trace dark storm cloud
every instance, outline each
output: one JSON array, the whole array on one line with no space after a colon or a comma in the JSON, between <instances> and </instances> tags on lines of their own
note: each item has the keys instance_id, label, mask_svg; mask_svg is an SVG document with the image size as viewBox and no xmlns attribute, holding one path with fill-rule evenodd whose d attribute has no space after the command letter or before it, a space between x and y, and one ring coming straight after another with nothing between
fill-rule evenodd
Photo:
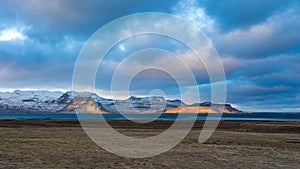
<instances>
[{"instance_id":1,"label":"dark storm cloud","mask_svg":"<svg viewBox=\"0 0 300 169\"><path fill-rule=\"evenodd\" d=\"M299 107L300 84L299 80L300 76L297 72L299 72L299 55L295 55L291 56L287 55L280 56L266 58L253 60L237 60L243 63L239 65L234 69L227 72L227 78L229 81L227 84L228 89L228 93L227 97L229 102L238 104L239 105L247 105L249 101L252 102L255 107L248 106L246 109L253 110L256 108L261 110L268 105L275 109L275 107ZM233 64L237 61L232 61ZM281 111L278 108L277 111Z\"/></svg>"},{"instance_id":2,"label":"dark storm cloud","mask_svg":"<svg viewBox=\"0 0 300 169\"><path fill-rule=\"evenodd\" d=\"M265 21L268 18L273 15L289 9L298 8L300 4L298 0L242 0L244 1L236 0L205 0L203 1L199 1L199 4L204 7L208 15L209 15L216 19L218 25L221 29L221 31L230 31L235 29L240 28L244 29L260 23Z\"/></svg>"},{"instance_id":3,"label":"dark storm cloud","mask_svg":"<svg viewBox=\"0 0 300 169\"><path fill-rule=\"evenodd\" d=\"M290 111L294 109L282 109L285 108L294 108L295 112L299 106L300 86L299 63L299 55L288 56L287 54L282 56L273 57L254 60L246 60L248 61L239 60L244 63L227 73L227 77L228 81L227 85L228 89L227 98L228 102L234 103L240 105L244 109L253 111L257 110L264 111ZM254 103L249 106L249 102Z\"/></svg>"},{"instance_id":4,"label":"dark storm cloud","mask_svg":"<svg viewBox=\"0 0 300 169\"><path fill-rule=\"evenodd\" d=\"M290 9L281 13L270 16L264 21L260 23L253 25L246 29L242 29L238 28L227 33L219 35L215 38L215 42L218 50L221 54L227 54L232 55L236 57L252 59L259 58L263 58L281 54L295 54L299 53L300 49L300 34L298 30L300 30L300 10Z\"/></svg>"},{"instance_id":5,"label":"dark storm cloud","mask_svg":"<svg viewBox=\"0 0 300 169\"><path fill-rule=\"evenodd\" d=\"M261 111L287 111L288 109L285 110L284 108L295 108L299 108L299 104L300 98L299 96L300 92L299 87L282 86L268 87L261 86L254 84L239 84L235 82L227 84L228 89L227 100L228 102L235 103L247 110L256 111L260 110ZM253 104L248 104L251 102Z\"/></svg>"},{"instance_id":6,"label":"dark storm cloud","mask_svg":"<svg viewBox=\"0 0 300 169\"><path fill-rule=\"evenodd\" d=\"M76 33L76 36L82 35L85 36L89 36L100 27L109 22L123 16L137 12L155 11L160 12L168 12L169 7L175 4L177 1L162 1L156 0L152 1L126 0L121 1L117 0L104 1L102 0L98 1L90 0L83 1L79 0L60 0L56 1L40 0L29 0L25 1L19 0L5 0L1 2L0 20L7 24L15 25L16 24L23 24L34 25L38 31L46 30L51 32L51 34L56 33L61 35L68 33Z\"/></svg>"},{"instance_id":7,"label":"dark storm cloud","mask_svg":"<svg viewBox=\"0 0 300 169\"><path fill-rule=\"evenodd\" d=\"M278 73L283 72L288 73L292 73L297 70L297 65L299 62L299 55L276 55L278 56L255 59L250 60L246 59L227 57L223 59L225 64L223 64L226 70L226 72L228 72L227 76L231 78L234 78L234 76L242 76L246 78L250 78L255 77L259 75L261 75L261 76L273 73Z\"/></svg>"}]
</instances>

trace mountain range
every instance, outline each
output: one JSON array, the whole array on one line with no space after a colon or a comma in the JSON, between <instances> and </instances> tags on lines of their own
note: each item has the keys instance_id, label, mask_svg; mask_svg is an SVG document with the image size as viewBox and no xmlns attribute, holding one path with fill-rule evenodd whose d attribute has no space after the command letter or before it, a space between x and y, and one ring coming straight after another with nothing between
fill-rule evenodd
<instances>
[{"instance_id":1,"label":"mountain range","mask_svg":"<svg viewBox=\"0 0 300 169\"><path fill-rule=\"evenodd\" d=\"M146 113L189 113L193 112L204 113L218 113L224 105L223 113L241 113L243 112L233 107L229 104L222 105L206 102L189 105L186 104L180 100L167 100L162 97L157 96L147 97L135 97L133 96L124 100L116 100L104 98L95 93L85 92L75 92L70 91L63 93L64 92L41 91L24 91L16 90L13 92L0 92L0 114L20 114L27 113L25 114L40 113L75 113L75 108L77 113L90 113L113 114L122 113L132 114L137 113L141 114Z\"/></svg>"}]
</instances>

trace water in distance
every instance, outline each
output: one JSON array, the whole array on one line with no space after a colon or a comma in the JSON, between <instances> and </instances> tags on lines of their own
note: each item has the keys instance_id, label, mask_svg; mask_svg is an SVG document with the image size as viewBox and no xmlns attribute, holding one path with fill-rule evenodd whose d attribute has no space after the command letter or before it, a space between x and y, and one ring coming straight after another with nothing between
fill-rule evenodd
<instances>
[{"instance_id":1,"label":"water in distance","mask_svg":"<svg viewBox=\"0 0 300 169\"><path fill-rule=\"evenodd\" d=\"M243 114L222 114L222 116L215 114L159 114L161 115L155 114L126 114L126 117L120 114L105 114L101 115L97 114L81 114L80 117L82 119L92 120L96 119L109 120L129 120L127 119L134 120L196 120L236 120L300 120L300 113L247 113ZM1 119L7 118L24 119L43 119L64 120L78 120L77 114L0 114Z\"/></svg>"}]
</instances>

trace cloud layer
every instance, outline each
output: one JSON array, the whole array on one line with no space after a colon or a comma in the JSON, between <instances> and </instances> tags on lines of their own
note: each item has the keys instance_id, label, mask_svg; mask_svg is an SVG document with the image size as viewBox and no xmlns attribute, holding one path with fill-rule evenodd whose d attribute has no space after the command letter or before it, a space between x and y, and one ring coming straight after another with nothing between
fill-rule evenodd
<instances>
[{"instance_id":1,"label":"cloud layer","mask_svg":"<svg viewBox=\"0 0 300 169\"><path fill-rule=\"evenodd\" d=\"M102 26L120 17L140 12L162 12L176 15L190 22L203 31L213 43L223 63L227 79L228 92L227 97L228 102L233 103L246 110L263 111L299 111L300 105L300 32L300 2L296 0L285 1L281 0L276 1L270 0L261 1L217 0L211 0L197 1L193 0L173 1L163 1L157 0L151 1L125 0L99 1L89 0L85 1L71 0L50 1L46 0L29 0L25 2L21 0L2 0L0 4L0 75L1 89L22 88L45 89L63 89L67 90L71 88L74 65L81 49L90 36ZM98 91L104 95L109 95L109 91L112 74L120 62L134 51L148 47L164 49L171 51L187 62L197 80L203 99L209 99L210 88L207 72L201 63L193 58L185 46L176 41L165 37L153 36L140 36L122 42L113 48L108 54L99 69L96 84ZM138 75L133 81L131 87L133 94L145 95L155 88L159 88L172 97L177 98L179 90L173 79L163 72L148 70ZM162 56L156 60L163 66L172 68L180 75L182 66L175 66L176 62L166 57ZM130 62L127 72L132 68L140 66L141 62Z\"/></svg>"}]
</instances>

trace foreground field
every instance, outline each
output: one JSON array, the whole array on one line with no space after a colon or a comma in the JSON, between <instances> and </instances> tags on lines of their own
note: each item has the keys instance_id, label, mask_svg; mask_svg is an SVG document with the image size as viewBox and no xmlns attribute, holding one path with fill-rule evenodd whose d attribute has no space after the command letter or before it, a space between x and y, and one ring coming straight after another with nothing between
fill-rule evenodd
<instances>
[{"instance_id":1,"label":"foreground field","mask_svg":"<svg viewBox=\"0 0 300 169\"><path fill-rule=\"evenodd\" d=\"M114 155L102 149L92 142L84 132L76 121L31 120L24 120L2 119L0 123L0 168L173 168L277 168L299 168L300 164L300 122L294 121L295 122L249 121L222 121L217 130L209 140L204 144L197 143L198 138L203 122L197 122L189 135L178 145L170 151L154 157L143 159L130 159ZM169 121L159 121L148 124L137 124L126 121L111 121L110 124L124 134L139 137L144 137L155 135L169 127L173 123Z\"/></svg>"}]
</instances>

